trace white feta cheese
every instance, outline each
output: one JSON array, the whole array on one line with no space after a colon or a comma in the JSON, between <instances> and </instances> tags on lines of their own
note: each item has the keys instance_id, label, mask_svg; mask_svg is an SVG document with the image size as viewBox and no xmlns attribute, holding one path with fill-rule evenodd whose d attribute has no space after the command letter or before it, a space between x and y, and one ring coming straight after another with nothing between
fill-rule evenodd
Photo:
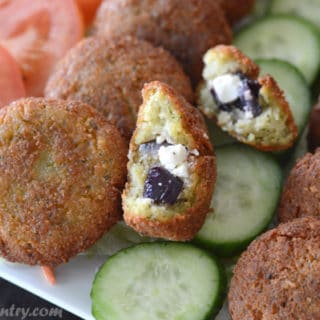
<instances>
[{"instance_id":1,"label":"white feta cheese","mask_svg":"<svg viewBox=\"0 0 320 320\"><path fill-rule=\"evenodd\" d=\"M164 143L162 142L166 141L166 136L162 135L158 135L156 138L156 143L159 144Z\"/></svg>"},{"instance_id":2,"label":"white feta cheese","mask_svg":"<svg viewBox=\"0 0 320 320\"><path fill-rule=\"evenodd\" d=\"M161 133L156 136L156 142L157 144L161 144L165 142L167 142L173 144L173 142L169 133L170 131L170 129L168 128L164 128L164 129Z\"/></svg>"},{"instance_id":3,"label":"white feta cheese","mask_svg":"<svg viewBox=\"0 0 320 320\"><path fill-rule=\"evenodd\" d=\"M246 101L247 100L253 100L253 98L252 94L250 90L245 90L243 94Z\"/></svg>"},{"instance_id":4,"label":"white feta cheese","mask_svg":"<svg viewBox=\"0 0 320 320\"><path fill-rule=\"evenodd\" d=\"M180 165L184 162L187 161L188 153L187 149L181 144L175 144L177 145L161 146L159 149L158 153L160 162L164 167L168 169L168 170L173 169Z\"/></svg>"},{"instance_id":5,"label":"white feta cheese","mask_svg":"<svg viewBox=\"0 0 320 320\"><path fill-rule=\"evenodd\" d=\"M187 163L189 153L186 147L180 144L165 146L161 146L158 152L159 160L162 166L173 174L180 177L184 178L188 178L188 161Z\"/></svg>"},{"instance_id":6,"label":"white feta cheese","mask_svg":"<svg viewBox=\"0 0 320 320\"><path fill-rule=\"evenodd\" d=\"M244 119L253 119L254 117L253 113L251 111L247 111L247 109L244 113Z\"/></svg>"},{"instance_id":7,"label":"white feta cheese","mask_svg":"<svg viewBox=\"0 0 320 320\"><path fill-rule=\"evenodd\" d=\"M175 176L181 177L179 178L185 178L183 179L188 180L189 176L188 163L186 162L173 169L172 172Z\"/></svg>"},{"instance_id":8,"label":"white feta cheese","mask_svg":"<svg viewBox=\"0 0 320 320\"><path fill-rule=\"evenodd\" d=\"M239 76L238 75L228 74L224 74L226 75L219 76L214 79L209 81L209 86L214 89L218 99L219 99L221 103L228 103L233 101L237 99L239 95L240 87L241 89L242 82Z\"/></svg>"},{"instance_id":9,"label":"white feta cheese","mask_svg":"<svg viewBox=\"0 0 320 320\"><path fill-rule=\"evenodd\" d=\"M196 149L194 149L190 151L190 153L196 156L199 156L200 154L198 150Z\"/></svg>"}]
</instances>

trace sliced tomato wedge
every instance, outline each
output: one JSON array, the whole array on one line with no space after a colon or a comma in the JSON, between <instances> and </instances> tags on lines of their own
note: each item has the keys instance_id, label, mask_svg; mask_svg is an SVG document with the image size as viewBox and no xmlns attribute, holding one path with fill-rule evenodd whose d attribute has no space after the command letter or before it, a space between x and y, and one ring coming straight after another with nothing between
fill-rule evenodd
<instances>
[{"instance_id":1,"label":"sliced tomato wedge","mask_svg":"<svg viewBox=\"0 0 320 320\"><path fill-rule=\"evenodd\" d=\"M85 26L89 27L92 22L95 16L97 10L101 3L101 0L76 0L83 17L85 25Z\"/></svg>"},{"instance_id":2,"label":"sliced tomato wedge","mask_svg":"<svg viewBox=\"0 0 320 320\"><path fill-rule=\"evenodd\" d=\"M41 96L47 80L55 64L66 52L70 48L82 38L84 33L83 19L75 0L14 0L8 1L0 2L0 45L6 47L11 54L18 62L21 68L24 82L28 96Z\"/></svg>"},{"instance_id":3,"label":"sliced tomato wedge","mask_svg":"<svg viewBox=\"0 0 320 320\"><path fill-rule=\"evenodd\" d=\"M26 94L24 86L22 79L22 75L19 66L13 57L9 53L7 50L0 46L0 109L12 101L25 96Z\"/></svg>"}]
</instances>

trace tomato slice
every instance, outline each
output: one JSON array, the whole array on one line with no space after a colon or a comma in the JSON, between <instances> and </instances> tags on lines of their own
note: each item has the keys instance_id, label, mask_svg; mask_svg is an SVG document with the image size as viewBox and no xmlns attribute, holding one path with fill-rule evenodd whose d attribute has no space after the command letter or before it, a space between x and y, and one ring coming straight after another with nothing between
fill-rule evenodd
<instances>
[{"instance_id":1,"label":"tomato slice","mask_svg":"<svg viewBox=\"0 0 320 320\"><path fill-rule=\"evenodd\" d=\"M91 24L95 16L97 10L101 3L101 0L76 0L80 10L83 16L84 22L87 27Z\"/></svg>"},{"instance_id":2,"label":"tomato slice","mask_svg":"<svg viewBox=\"0 0 320 320\"><path fill-rule=\"evenodd\" d=\"M0 46L0 67L1 65L0 74L0 109L12 101L25 96L26 94L25 89L23 84L21 72L19 66L12 56L11 56L7 50Z\"/></svg>"},{"instance_id":3,"label":"tomato slice","mask_svg":"<svg viewBox=\"0 0 320 320\"><path fill-rule=\"evenodd\" d=\"M55 64L66 52L70 48L82 38L84 33L84 28L81 14L75 0L13 0L9 1L0 2L0 45L5 46L20 65L27 94L31 96L41 96L47 80Z\"/></svg>"}]
</instances>

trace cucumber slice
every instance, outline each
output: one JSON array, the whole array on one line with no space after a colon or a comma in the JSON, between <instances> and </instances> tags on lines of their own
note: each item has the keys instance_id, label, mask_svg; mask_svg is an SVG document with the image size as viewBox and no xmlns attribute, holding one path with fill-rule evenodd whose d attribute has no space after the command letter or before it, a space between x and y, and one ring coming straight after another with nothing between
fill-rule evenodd
<instances>
[{"instance_id":1,"label":"cucumber slice","mask_svg":"<svg viewBox=\"0 0 320 320\"><path fill-rule=\"evenodd\" d=\"M256 18L264 16L269 10L270 4L270 0L256 0L255 5L253 11L251 15Z\"/></svg>"},{"instance_id":2,"label":"cucumber slice","mask_svg":"<svg viewBox=\"0 0 320 320\"><path fill-rule=\"evenodd\" d=\"M307 84L305 80L300 72L297 68L290 64L282 60L272 59L266 59L262 60L257 60L256 62L260 67L260 75L269 74L274 77L285 94L285 96L291 108L292 113L296 124L300 134L305 126L307 122L309 114L311 110L311 93Z\"/></svg>"},{"instance_id":3,"label":"cucumber slice","mask_svg":"<svg viewBox=\"0 0 320 320\"><path fill-rule=\"evenodd\" d=\"M92 306L92 313L97 320L199 320L209 319L222 303L225 281L222 270L216 259L203 250L189 244L161 242L157 243L140 244L121 251L109 258L96 275L91 292Z\"/></svg>"},{"instance_id":4,"label":"cucumber slice","mask_svg":"<svg viewBox=\"0 0 320 320\"><path fill-rule=\"evenodd\" d=\"M215 190L212 202L213 212L209 214L202 228L196 236L195 241L214 250L215 253L222 256L230 256L240 251L246 247L250 241L264 230L272 219L277 204L281 189L282 173L278 164L272 156L258 151L242 145L229 145L216 149L217 167L217 178Z\"/></svg>"},{"instance_id":5,"label":"cucumber slice","mask_svg":"<svg viewBox=\"0 0 320 320\"><path fill-rule=\"evenodd\" d=\"M301 72L309 84L312 83L316 76L320 65L320 39L318 29L312 24L301 18L285 15L271 15L258 20L242 29L237 35L234 42L236 46L253 59L266 58L276 58L288 61L297 67Z\"/></svg>"},{"instance_id":6,"label":"cucumber slice","mask_svg":"<svg viewBox=\"0 0 320 320\"><path fill-rule=\"evenodd\" d=\"M272 0L270 7L270 13L279 14L279 13L284 14L290 14L299 16L304 18L312 22L318 27L320 27L320 18L319 20L320 12L320 0L302 0L304 1L298 0Z\"/></svg>"},{"instance_id":7,"label":"cucumber slice","mask_svg":"<svg viewBox=\"0 0 320 320\"><path fill-rule=\"evenodd\" d=\"M233 27L233 31L236 32L239 30L241 30L244 26L249 25L253 21L264 16L268 13L270 5L270 0L256 0L253 9L249 15L245 17L235 25Z\"/></svg>"}]
</instances>

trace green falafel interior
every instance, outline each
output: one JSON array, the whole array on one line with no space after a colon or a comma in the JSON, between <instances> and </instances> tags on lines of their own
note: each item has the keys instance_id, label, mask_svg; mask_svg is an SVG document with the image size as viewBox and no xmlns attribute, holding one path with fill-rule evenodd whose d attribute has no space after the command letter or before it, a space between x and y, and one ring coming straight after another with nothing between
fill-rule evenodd
<instances>
[{"instance_id":1,"label":"green falafel interior","mask_svg":"<svg viewBox=\"0 0 320 320\"><path fill-rule=\"evenodd\" d=\"M125 199L126 205L130 210L134 210L136 214L144 216L148 218L169 218L178 213L183 213L186 208L192 205L193 200L192 194L194 193L195 183L197 179L192 168L195 158L199 155L199 151L191 148L190 139L190 134L187 133L181 122L181 116L176 108L174 99L161 87L153 87L149 90L145 91L144 98L144 103L140 110L137 128L132 139L129 155L129 162L128 166L130 187Z\"/></svg>"},{"instance_id":2,"label":"green falafel interior","mask_svg":"<svg viewBox=\"0 0 320 320\"><path fill-rule=\"evenodd\" d=\"M201 110L207 117L216 122L219 127L241 142L251 145L256 148L266 151L284 150L292 146L297 136L297 129L289 106L284 97L283 93L273 78L267 75L258 79L259 68L252 61L236 48L232 46L225 46L221 45L211 49L204 55L204 67L203 74L204 82L199 86L198 95L198 100Z\"/></svg>"}]
</instances>

